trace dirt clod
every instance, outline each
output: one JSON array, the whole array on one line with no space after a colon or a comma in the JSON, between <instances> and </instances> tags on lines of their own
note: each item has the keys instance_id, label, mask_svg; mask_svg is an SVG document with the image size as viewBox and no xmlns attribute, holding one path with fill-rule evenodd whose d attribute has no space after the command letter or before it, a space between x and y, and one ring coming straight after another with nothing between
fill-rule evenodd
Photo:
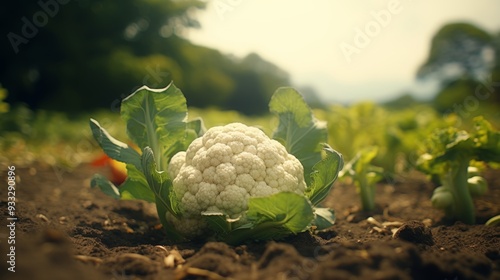
<instances>
[{"instance_id":1,"label":"dirt clod","mask_svg":"<svg viewBox=\"0 0 500 280\"><path fill-rule=\"evenodd\" d=\"M409 221L401 226L394 234L393 236L395 239L399 239L407 241L418 244L434 245L434 243L431 230L427 227L421 222L417 221Z\"/></svg>"}]
</instances>

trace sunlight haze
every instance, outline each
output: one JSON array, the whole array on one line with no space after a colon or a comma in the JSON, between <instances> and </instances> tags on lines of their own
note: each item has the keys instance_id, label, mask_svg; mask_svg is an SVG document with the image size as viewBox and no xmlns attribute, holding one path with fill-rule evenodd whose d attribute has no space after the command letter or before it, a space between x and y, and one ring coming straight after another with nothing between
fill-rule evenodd
<instances>
[{"instance_id":1,"label":"sunlight haze","mask_svg":"<svg viewBox=\"0 0 500 280\"><path fill-rule=\"evenodd\" d=\"M309 85L316 89L321 98L329 101L350 102L368 99L378 101L383 101L397 96L404 92L418 92L419 97L426 98L432 96L433 92L428 88L416 87L414 74L427 57L432 36L446 23L463 21L471 23L491 33L500 32L499 1L412 1L408 0L352 1L335 1L317 0L313 1L259 0L216 0L210 1L206 11L200 11L198 15L202 28L198 30L190 30L187 37L194 42L218 49L224 53L228 53L243 57L249 53L254 52L285 70L291 75L292 81L296 86Z\"/></svg>"}]
</instances>

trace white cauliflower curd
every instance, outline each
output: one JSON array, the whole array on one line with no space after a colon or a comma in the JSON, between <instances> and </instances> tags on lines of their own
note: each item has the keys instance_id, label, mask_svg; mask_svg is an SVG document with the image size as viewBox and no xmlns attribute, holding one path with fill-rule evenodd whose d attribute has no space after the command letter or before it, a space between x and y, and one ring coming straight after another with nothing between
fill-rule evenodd
<instances>
[{"instance_id":1,"label":"white cauliflower curd","mask_svg":"<svg viewBox=\"0 0 500 280\"><path fill-rule=\"evenodd\" d=\"M227 125L210 128L202 137L196 139L191 143L186 152L180 152L173 156L168 167L168 172L173 181L173 189L176 199L179 203L182 219L173 221L178 231L189 236L198 235L202 233L206 225L201 218L201 213L205 211L212 211L225 213L232 218L239 218L247 208L247 204L250 197L260 197L286 191L304 195L306 185L304 180L303 167L297 158L287 152L284 146L276 140L271 139L263 132L257 128L238 123L232 123Z\"/></svg>"}]
</instances>

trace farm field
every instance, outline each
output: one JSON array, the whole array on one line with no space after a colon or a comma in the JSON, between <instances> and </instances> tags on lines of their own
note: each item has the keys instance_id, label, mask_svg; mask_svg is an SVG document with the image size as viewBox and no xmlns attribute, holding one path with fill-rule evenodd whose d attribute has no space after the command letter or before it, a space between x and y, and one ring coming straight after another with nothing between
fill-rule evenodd
<instances>
[{"instance_id":1,"label":"farm field","mask_svg":"<svg viewBox=\"0 0 500 280\"><path fill-rule=\"evenodd\" d=\"M328 1L140 0L116 2L92 0L76 1L42 0L2 2L0 62L0 280L34 279L199 280L405 279L478 280L500 279L500 22L498 1Z\"/></svg>"},{"instance_id":2,"label":"farm field","mask_svg":"<svg viewBox=\"0 0 500 280\"><path fill-rule=\"evenodd\" d=\"M84 163L76 171L65 174L59 182L52 168L40 164L18 169L19 182L16 196L18 200L16 238L16 274L8 274L5 254L2 255L2 278L13 279L267 279L350 279L354 278L387 279L497 279L500 275L500 231L498 227L488 227L480 224L499 212L500 182L494 171L489 171L486 176L491 183L488 195L476 201L478 224L469 226L462 223L450 224L442 221L442 213L431 206L429 198L433 188L420 174L400 179L392 184L379 184L377 209L371 214L360 213L358 198L352 185L336 184L325 203L337 212L337 222L331 229L316 235L304 233L279 241L255 242L233 247L219 242L195 243L173 243L165 238L153 207L142 201L117 201L94 189L89 189L89 177L98 170ZM379 232L366 219L371 216L379 222L394 224ZM404 225L407 229L395 240L388 230ZM7 215L4 207L0 218L5 222ZM6 243L1 242L1 252L7 251ZM6 203L6 194L2 191L2 204Z\"/></svg>"},{"instance_id":3,"label":"farm field","mask_svg":"<svg viewBox=\"0 0 500 280\"><path fill-rule=\"evenodd\" d=\"M102 153L92 138L85 120L70 120L50 113L32 118L45 118L30 128L30 133L49 131L58 124L73 128L65 133L51 135L50 139L34 142L26 133L13 131L3 136L2 178L9 166L16 165L16 269L19 273L9 274L9 279L172 279L347 279L355 278L386 279L494 279L500 277L500 228L483 224L500 212L500 181L497 169L486 167L482 173L489 185L488 194L474 199L477 221L472 225L447 220L442 211L432 207L430 198L436 186L425 175L416 169L416 159L426 136L435 128L445 127L457 122L457 117L440 118L429 106L394 111L368 102L348 107L332 107L331 111L318 109L313 112L321 120L328 120L329 143L339 152L346 151L345 162L349 161L357 150L369 145L379 146L379 155L372 163L385 169L384 176L376 183L375 209L363 212L353 181L348 178L338 179L322 205L335 210L336 220L332 227L317 233L304 232L274 241L247 241L239 245L228 245L222 242L210 241L174 242L165 236L153 204L137 200L116 200L89 186L94 172L110 176L109 167L96 167L90 163ZM252 118L232 112L190 109L191 117L203 116L207 127L235 121L259 126L269 135L277 121L273 116ZM108 124L106 128L120 139L125 139L123 124L114 114L96 114ZM2 274L8 273L7 255L2 255ZM2 206L7 204L7 193L5 187L0 191ZM4 222L10 216L5 206L0 213ZM1 252L10 251L7 242L1 242ZM472 125L465 120L459 123L467 128ZM496 125L494 110L489 119ZM9 232L3 227L1 234L8 237ZM57 149L68 153L56 153Z\"/></svg>"}]
</instances>

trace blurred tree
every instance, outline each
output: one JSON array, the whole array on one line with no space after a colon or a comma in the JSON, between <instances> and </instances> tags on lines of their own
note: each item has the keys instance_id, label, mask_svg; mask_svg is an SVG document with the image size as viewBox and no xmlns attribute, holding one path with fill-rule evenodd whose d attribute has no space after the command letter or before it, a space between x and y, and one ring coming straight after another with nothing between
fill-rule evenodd
<instances>
[{"instance_id":1,"label":"blurred tree","mask_svg":"<svg viewBox=\"0 0 500 280\"><path fill-rule=\"evenodd\" d=\"M85 0L74 1L64 0L41 0L37 1L9 1L0 3L0 33L7 39L0 42L0 82L9 92L8 101L12 103L21 102L28 104L32 108L43 108L72 112L100 107L118 109L121 99L143 84L153 87L164 87L172 80L181 88L192 106L219 106L240 110L249 114L267 111L268 97L277 87L288 84L288 75L278 68L254 55L239 60L222 54L217 50L195 45L183 37L185 29L201 27L195 18L195 12L204 8L206 3L200 0L145 0L111 1Z\"/></svg>"},{"instance_id":2,"label":"blurred tree","mask_svg":"<svg viewBox=\"0 0 500 280\"><path fill-rule=\"evenodd\" d=\"M499 80L500 76L495 69L500 69L499 65L500 50L498 40L492 35L476 26L466 23L450 23L442 27L433 37L429 55L426 61L418 70L417 77L421 79L437 79L442 85L434 100L434 105L439 112L446 112L461 111L464 104L471 108L476 106L476 103L499 102L500 92L491 90L495 82ZM486 94L480 92L480 90L488 90Z\"/></svg>"},{"instance_id":3,"label":"blurred tree","mask_svg":"<svg viewBox=\"0 0 500 280\"><path fill-rule=\"evenodd\" d=\"M493 68L491 72L491 76L489 80L490 86L489 90L493 93L495 93L493 97L496 103L500 104L500 32L497 32L497 33L493 40L493 45L495 56L494 64Z\"/></svg>"},{"instance_id":4,"label":"blurred tree","mask_svg":"<svg viewBox=\"0 0 500 280\"><path fill-rule=\"evenodd\" d=\"M436 76L441 80L446 82L464 76L468 76L472 78L478 78L483 77L489 73L493 65L494 54L492 36L485 31L471 24L465 23L453 23L443 26L433 37L430 52L426 61L419 69L417 75L420 78L426 78L430 76Z\"/></svg>"},{"instance_id":5,"label":"blurred tree","mask_svg":"<svg viewBox=\"0 0 500 280\"><path fill-rule=\"evenodd\" d=\"M181 78L179 67L173 58L176 54L178 42L183 40L174 34L167 34L163 31L173 20L177 23L175 32L180 33L184 27L197 27L198 24L192 15L192 9L203 8L204 2L196 0L183 1L141 0L132 0L119 2L90 0L72 1L40 0L42 1L12 1L2 3L0 31L10 40L4 40L1 49L0 81L10 92L9 99L26 103L33 108L41 107L55 109L63 109L68 111L98 107L109 107L116 98L129 93L136 87L144 83L153 86L164 86L173 78Z\"/></svg>"},{"instance_id":6,"label":"blurred tree","mask_svg":"<svg viewBox=\"0 0 500 280\"><path fill-rule=\"evenodd\" d=\"M464 110L460 109L466 101L468 96L473 97L476 89L480 83L473 79L464 77L448 81L445 85L444 82L441 89L435 97L433 103L434 107L438 112L443 113L450 113L456 110ZM479 104L480 99L474 98L475 99L470 101L474 102L473 106L476 102ZM454 113L459 113L458 111Z\"/></svg>"},{"instance_id":7,"label":"blurred tree","mask_svg":"<svg viewBox=\"0 0 500 280\"><path fill-rule=\"evenodd\" d=\"M230 72L231 77L235 80L236 84L235 92L227 102L226 106L242 112L246 114L256 114L268 112L268 104L271 96L278 87L290 85L289 75L275 65L262 59L259 55L252 53L241 60L234 59L237 67Z\"/></svg>"},{"instance_id":8,"label":"blurred tree","mask_svg":"<svg viewBox=\"0 0 500 280\"><path fill-rule=\"evenodd\" d=\"M412 93L408 92L403 92L401 95L394 99L386 102L382 103L382 106L387 109L398 110L409 108L416 106L422 103L422 102L417 100Z\"/></svg>"},{"instance_id":9,"label":"blurred tree","mask_svg":"<svg viewBox=\"0 0 500 280\"><path fill-rule=\"evenodd\" d=\"M221 105L233 94L235 86L235 81L228 76L227 72L231 61L217 50L191 44L187 40L179 43L180 49L177 59L183 70L183 81L173 80L181 89L186 96L188 101L188 105L197 107L201 107L217 105Z\"/></svg>"}]
</instances>

